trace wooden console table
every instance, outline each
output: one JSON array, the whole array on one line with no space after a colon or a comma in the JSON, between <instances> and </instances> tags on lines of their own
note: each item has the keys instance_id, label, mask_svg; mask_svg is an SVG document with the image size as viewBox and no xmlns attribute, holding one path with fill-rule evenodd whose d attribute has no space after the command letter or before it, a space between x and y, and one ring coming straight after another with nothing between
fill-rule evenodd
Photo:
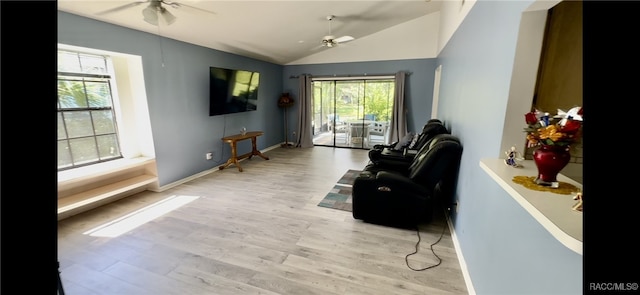
<instances>
[{"instance_id":1,"label":"wooden console table","mask_svg":"<svg viewBox=\"0 0 640 295\"><path fill-rule=\"evenodd\" d=\"M255 155L259 156L266 160L269 160L269 158L265 156L258 150L257 151L256 140L257 136L263 135L263 131L251 131L244 134L239 134L223 137L222 141L230 144L231 148L231 156L225 164L221 166L219 166L219 170L221 170L231 165L231 164L235 164L239 171L242 172L243 170L238 161L245 158L250 158ZM238 156L237 153L237 142L247 139L251 139L252 143L252 151L248 153Z\"/></svg>"}]
</instances>

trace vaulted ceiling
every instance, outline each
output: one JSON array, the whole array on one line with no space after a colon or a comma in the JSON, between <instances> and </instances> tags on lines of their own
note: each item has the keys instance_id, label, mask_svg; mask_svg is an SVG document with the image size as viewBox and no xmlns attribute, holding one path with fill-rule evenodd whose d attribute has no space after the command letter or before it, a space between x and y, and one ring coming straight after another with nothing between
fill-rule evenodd
<instances>
[{"instance_id":1,"label":"vaulted ceiling","mask_svg":"<svg viewBox=\"0 0 640 295\"><path fill-rule=\"evenodd\" d=\"M160 3L155 0L140 1L122 0L58 0L58 10L185 42L278 64L344 62L422 58L435 57L437 45L438 19L442 0L342 1L309 1L305 0L289 1L214 1L210 0L166 2ZM322 40L327 34L337 37L350 36L355 39L331 48L322 46ZM143 12L156 11L144 8L151 6L167 11L160 15L154 13L158 20L156 25L145 22ZM331 21L326 18L331 15L335 16ZM167 20L173 21L170 25Z\"/></svg>"}]
</instances>

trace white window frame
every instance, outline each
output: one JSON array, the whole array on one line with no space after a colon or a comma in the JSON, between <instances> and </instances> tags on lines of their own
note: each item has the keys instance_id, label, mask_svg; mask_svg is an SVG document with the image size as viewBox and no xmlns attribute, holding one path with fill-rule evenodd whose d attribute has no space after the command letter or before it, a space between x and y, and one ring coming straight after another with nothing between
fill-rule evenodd
<instances>
[{"instance_id":1,"label":"white window frame","mask_svg":"<svg viewBox=\"0 0 640 295\"><path fill-rule=\"evenodd\" d=\"M141 56L90 48L81 47L63 44L59 44L57 49L109 56L113 65L114 81L112 85L112 92L116 121L119 127L118 134L122 159L57 172L59 181L74 179L92 173L98 173L103 170L117 169L118 166L125 166L141 158L155 159L155 150L152 132Z\"/></svg>"}]
</instances>

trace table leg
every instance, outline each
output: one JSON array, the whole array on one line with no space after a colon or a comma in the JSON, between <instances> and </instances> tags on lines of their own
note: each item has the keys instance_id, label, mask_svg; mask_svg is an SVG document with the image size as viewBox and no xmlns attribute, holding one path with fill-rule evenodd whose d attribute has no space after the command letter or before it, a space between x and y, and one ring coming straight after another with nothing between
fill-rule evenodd
<instances>
[{"instance_id":1,"label":"table leg","mask_svg":"<svg viewBox=\"0 0 640 295\"><path fill-rule=\"evenodd\" d=\"M225 164L219 167L219 170L221 170L231 165L231 164L235 164L239 171L242 172L243 170L239 163L237 156L237 145L235 141L231 142L230 141L231 149L231 156Z\"/></svg>"},{"instance_id":2,"label":"table leg","mask_svg":"<svg viewBox=\"0 0 640 295\"><path fill-rule=\"evenodd\" d=\"M256 139L256 137L252 137L252 152L250 156L248 157L250 158L254 155L255 155L259 156L266 160L269 160L269 158L261 153L257 148Z\"/></svg>"}]
</instances>

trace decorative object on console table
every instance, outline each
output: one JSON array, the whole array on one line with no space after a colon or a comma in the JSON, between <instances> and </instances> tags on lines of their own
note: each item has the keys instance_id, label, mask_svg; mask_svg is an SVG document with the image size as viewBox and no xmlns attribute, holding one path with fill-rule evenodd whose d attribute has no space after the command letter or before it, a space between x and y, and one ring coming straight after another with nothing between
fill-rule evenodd
<instances>
[{"instance_id":1,"label":"decorative object on console table","mask_svg":"<svg viewBox=\"0 0 640 295\"><path fill-rule=\"evenodd\" d=\"M520 153L516 151L516 147L512 146L509 150L504 153L508 156L507 157L504 161L506 165L511 166L516 168L520 168L524 167L518 162L523 161L524 159Z\"/></svg>"},{"instance_id":2,"label":"decorative object on console table","mask_svg":"<svg viewBox=\"0 0 640 295\"><path fill-rule=\"evenodd\" d=\"M283 93L278 100L278 106L284 109L284 126L285 142L280 146L285 147L289 147L293 146L288 142L288 127L287 112L287 108L291 107L294 103L294 100L290 97L289 93Z\"/></svg>"},{"instance_id":3,"label":"decorative object on console table","mask_svg":"<svg viewBox=\"0 0 640 295\"><path fill-rule=\"evenodd\" d=\"M525 130L527 133L527 141L528 147L538 147L533 153L533 158L538 170L538 174L535 182L540 185L556 188L560 185L557 179L557 175L569 162L571 157L570 152L570 146L580 138L579 134L582 124L582 107L575 107L566 112L558 109L558 114L552 118L546 113L536 110L525 114L525 120L528 126Z\"/></svg>"},{"instance_id":4,"label":"decorative object on console table","mask_svg":"<svg viewBox=\"0 0 640 295\"><path fill-rule=\"evenodd\" d=\"M537 176L527 176L517 175L512 178L513 182L521 185L528 189L538 191L556 193L554 194L568 195L579 192L581 189L572 184L567 182L559 181L557 187L546 186L540 185L536 183Z\"/></svg>"},{"instance_id":5,"label":"decorative object on console table","mask_svg":"<svg viewBox=\"0 0 640 295\"><path fill-rule=\"evenodd\" d=\"M572 208L573 210L582 212L583 210L583 193L579 191L573 199L579 201L575 204L574 204Z\"/></svg>"},{"instance_id":6,"label":"decorative object on console table","mask_svg":"<svg viewBox=\"0 0 640 295\"><path fill-rule=\"evenodd\" d=\"M542 145L533 152L533 158L538 170L538 175L536 179L536 183L542 185L547 185L553 187L558 187L559 183L557 180L557 175L568 163L571 157L568 146L546 145Z\"/></svg>"}]
</instances>

